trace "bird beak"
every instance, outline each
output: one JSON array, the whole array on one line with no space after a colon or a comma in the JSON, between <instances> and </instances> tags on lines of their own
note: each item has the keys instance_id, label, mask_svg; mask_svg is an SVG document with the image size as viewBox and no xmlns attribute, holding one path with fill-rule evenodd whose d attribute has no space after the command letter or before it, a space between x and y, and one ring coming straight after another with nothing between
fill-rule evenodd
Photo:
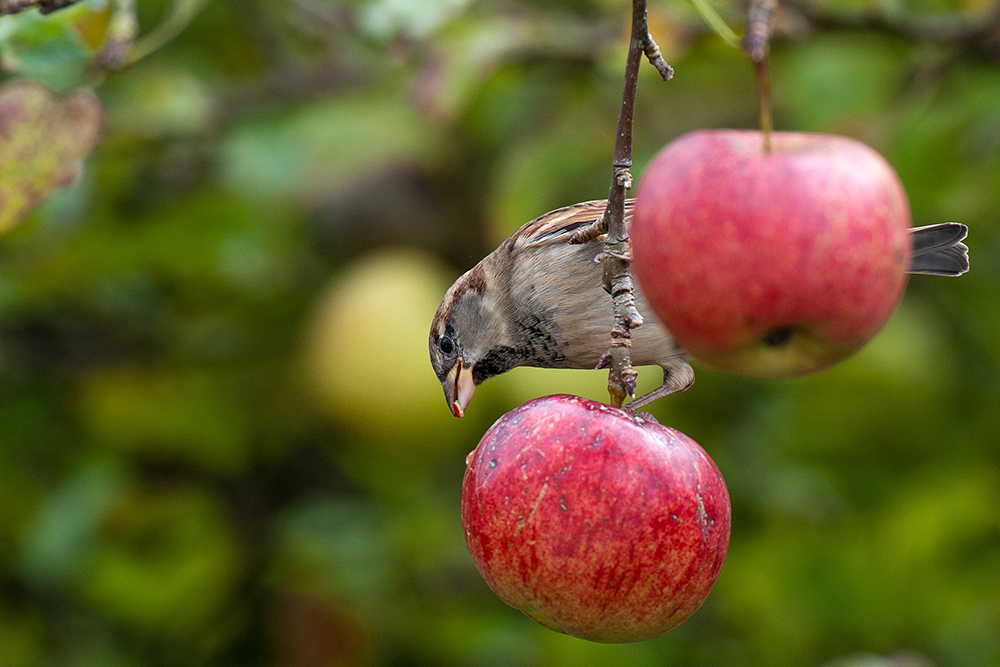
<instances>
[{"instance_id":1,"label":"bird beak","mask_svg":"<svg viewBox=\"0 0 1000 667\"><path fill-rule=\"evenodd\" d=\"M465 367L462 359L460 357L447 376L443 384L446 400L453 414L457 417L462 417L476 390L471 368Z\"/></svg>"}]
</instances>

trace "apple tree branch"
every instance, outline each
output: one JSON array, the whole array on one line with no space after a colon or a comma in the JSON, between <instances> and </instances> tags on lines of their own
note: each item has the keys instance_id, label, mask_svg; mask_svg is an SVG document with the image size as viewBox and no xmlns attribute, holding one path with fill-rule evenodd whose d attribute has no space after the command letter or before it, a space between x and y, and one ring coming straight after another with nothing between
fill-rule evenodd
<instances>
[{"instance_id":1,"label":"apple tree branch","mask_svg":"<svg viewBox=\"0 0 1000 667\"><path fill-rule=\"evenodd\" d=\"M648 29L647 8L646 0L633 0L632 25L630 43L626 63L623 91L612 163L613 175L607 207L599 219L573 236L570 243L584 243L606 233L604 250L595 260L602 262L604 287L612 296L614 312L610 349L602 357L599 367L609 367L609 390L612 406L621 407L626 397L634 396L637 373L631 365L631 329L638 328L643 321L635 306L631 273L631 246L624 220L626 193L631 187L632 145L634 113L639 69L644 54L666 82L673 77L673 70L664 60Z\"/></svg>"},{"instance_id":2,"label":"apple tree branch","mask_svg":"<svg viewBox=\"0 0 1000 667\"><path fill-rule=\"evenodd\" d=\"M28 9L37 7L39 13L44 14L75 4L78 0L0 0L0 15L9 14L15 14Z\"/></svg>"}]
</instances>

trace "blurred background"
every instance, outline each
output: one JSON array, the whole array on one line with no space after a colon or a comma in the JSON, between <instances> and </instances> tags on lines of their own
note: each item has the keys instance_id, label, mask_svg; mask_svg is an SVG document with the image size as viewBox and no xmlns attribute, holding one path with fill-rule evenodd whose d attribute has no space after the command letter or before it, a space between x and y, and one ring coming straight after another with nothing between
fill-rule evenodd
<instances>
[{"instance_id":1,"label":"blurred background","mask_svg":"<svg viewBox=\"0 0 1000 667\"><path fill-rule=\"evenodd\" d=\"M697 364L694 388L651 407L660 421L688 433L712 455L728 481L733 507L732 543L719 581L703 608L677 630L638 645L604 646L552 633L501 603L483 583L465 550L458 511L465 457L494 419L533 396L564 392L605 400L605 372L516 370L484 385L462 421L451 417L427 358L427 330L445 288L522 223L560 205L607 196L631 7L623 0L212 0L86 0L42 17L35 8L0 18L3 82L30 79L63 94L84 85L104 106L103 135L74 180L0 237L0 666L596 666L983 667L1000 665L1000 7L988 0L797 0L782 7L772 51L776 126L857 137L888 156L909 192L915 226L956 219L969 225L972 271L958 280L915 275L892 321L866 349L830 371L795 381L763 382L722 375ZM695 128L755 126L752 67L683 0L651 0L650 30L677 76L667 84L644 64L636 112L635 176L666 141ZM739 31L742 3L718 2L716 9ZM659 369L640 369L640 391L658 385Z\"/></svg>"}]
</instances>

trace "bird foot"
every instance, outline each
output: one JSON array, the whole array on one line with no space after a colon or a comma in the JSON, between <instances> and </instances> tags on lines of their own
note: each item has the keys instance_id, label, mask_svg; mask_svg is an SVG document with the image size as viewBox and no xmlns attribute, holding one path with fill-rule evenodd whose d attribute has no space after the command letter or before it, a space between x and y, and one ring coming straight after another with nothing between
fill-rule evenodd
<instances>
[{"instance_id":1,"label":"bird foot","mask_svg":"<svg viewBox=\"0 0 1000 667\"><path fill-rule=\"evenodd\" d=\"M645 406L654 401L671 394L686 390L693 384L695 378L693 368L683 359L678 358L667 367L664 367L664 378L661 386L633 400L624 406L626 410L635 414L636 410Z\"/></svg>"}]
</instances>

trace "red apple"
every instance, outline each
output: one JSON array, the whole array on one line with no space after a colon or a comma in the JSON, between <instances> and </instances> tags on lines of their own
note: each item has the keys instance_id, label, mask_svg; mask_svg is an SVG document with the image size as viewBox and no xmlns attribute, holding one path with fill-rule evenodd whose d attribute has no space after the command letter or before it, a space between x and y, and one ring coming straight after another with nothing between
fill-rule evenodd
<instances>
[{"instance_id":1,"label":"red apple","mask_svg":"<svg viewBox=\"0 0 1000 667\"><path fill-rule=\"evenodd\" d=\"M469 552L488 585L505 602L550 629L593 641L612 643L637 641L657 636L680 624L699 608L716 581L725 557L730 534L730 507L727 489L719 469L697 443L678 431L603 404L573 396L561 395L536 399L504 415L491 428L468 458L462 493L462 519Z\"/></svg>"},{"instance_id":2,"label":"red apple","mask_svg":"<svg viewBox=\"0 0 1000 667\"><path fill-rule=\"evenodd\" d=\"M885 159L864 144L844 137L799 133L772 133L772 152L765 153L760 131L708 130L685 134L662 149L645 171L638 189L632 228L634 272L654 312L682 347L702 362L723 370L761 377L791 377L824 369L862 347L888 320L906 287L911 252L909 207L901 182Z\"/></svg>"}]
</instances>

